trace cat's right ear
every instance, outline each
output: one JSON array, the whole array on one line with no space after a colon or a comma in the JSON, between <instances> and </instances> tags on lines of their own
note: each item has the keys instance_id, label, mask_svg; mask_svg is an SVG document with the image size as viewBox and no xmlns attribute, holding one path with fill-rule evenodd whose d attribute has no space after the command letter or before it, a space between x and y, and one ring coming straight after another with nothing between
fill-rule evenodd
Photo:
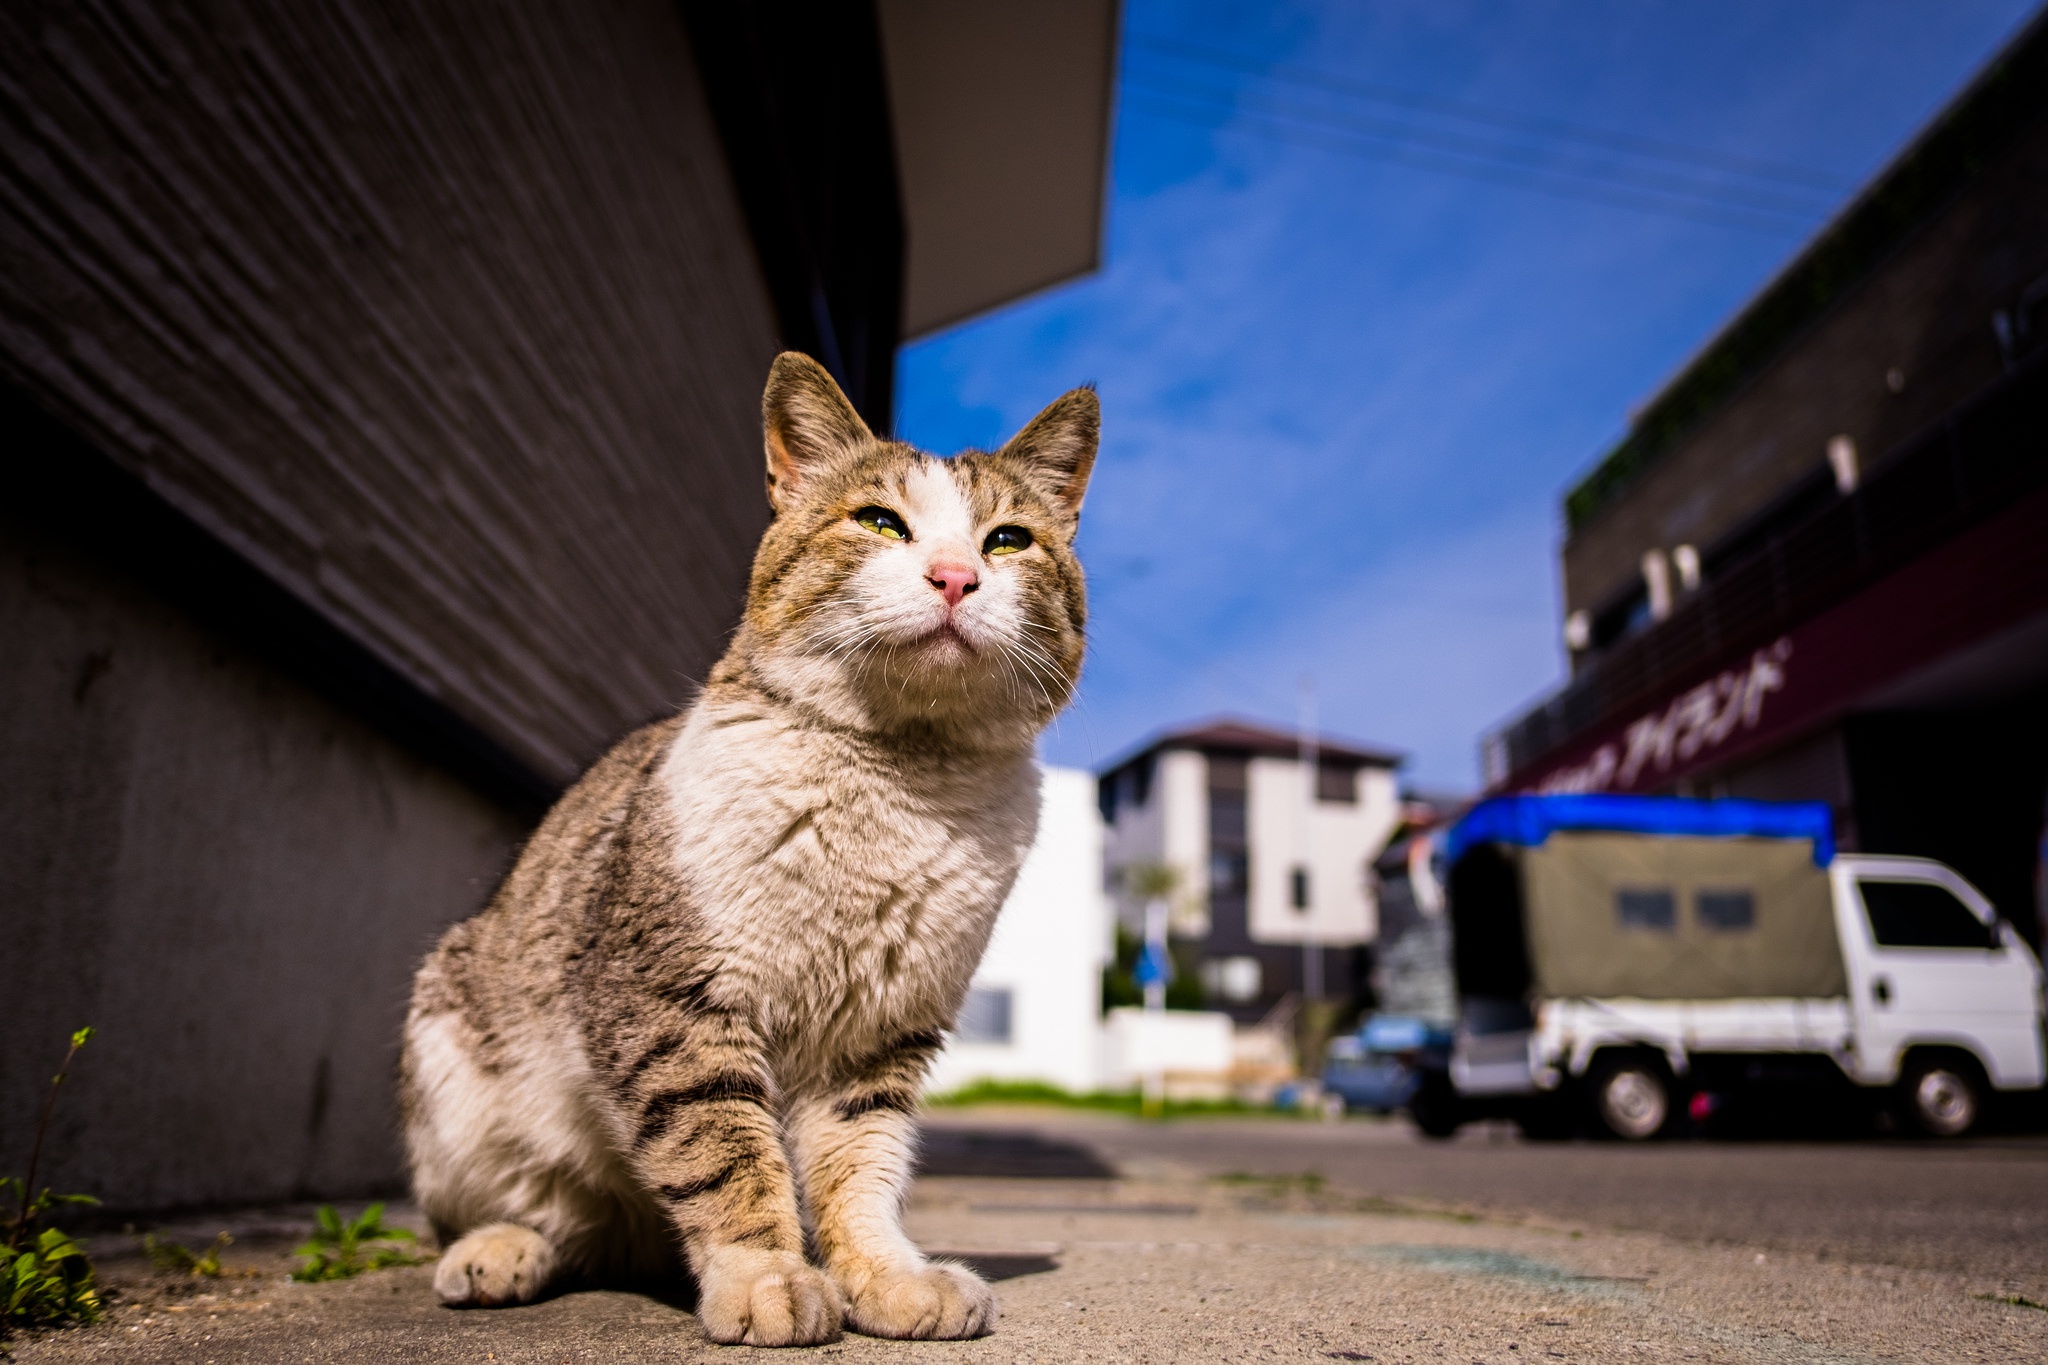
<instances>
[{"instance_id":1,"label":"cat's right ear","mask_svg":"<svg viewBox=\"0 0 2048 1365\"><path fill-rule=\"evenodd\" d=\"M797 352L783 352L774 360L762 400L768 500L778 516L802 499L805 482L832 465L851 456L874 438L829 372L809 357Z\"/></svg>"}]
</instances>

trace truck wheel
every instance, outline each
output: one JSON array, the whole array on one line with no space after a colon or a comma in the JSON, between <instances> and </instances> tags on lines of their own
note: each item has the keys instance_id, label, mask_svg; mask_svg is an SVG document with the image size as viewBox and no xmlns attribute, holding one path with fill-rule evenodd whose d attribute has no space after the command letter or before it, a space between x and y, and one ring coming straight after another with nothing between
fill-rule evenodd
<instances>
[{"instance_id":1,"label":"truck wheel","mask_svg":"<svg viewBox=\"0 0 2048 1365\"><path fill-rule=\"evenodd\" d=\"M1452 1137L1463 1122L1462 1105L1448 1078L1438 1074L1427 1075L1408 1102L1410 1116L1423 1136L1435 1140L1443 1140Z\"/></svg>"},{"instance_id":2,"label":"truck wheel","mask_svg":"<svg viewBox=\"0 0 2048 1365\"><path fill-rule=\"evenodd\" d=\"M1911 1063L1900 1081L1902 1108L1911 1127L1928 1136L1946 1138L1963 1136L1976 1124L1983 1106L1979 1083L1969 1068L1942 1057Z\"/></svg>"},{"instance_id":3,"label":"truck wheel","mask_svg":"<svg viewBox=\"0 0 2048 1365\"><path fill-rule=\"evenodd\" d=\"M1595 1111L1603 1126L1616 1136L1629 1141L1644 1141L1656 1136L1664 1129L1671 1115L1671 1087L1660 1066L1637 1057L1624 1057L1598 1065L1593 1079L1592 1094Z\"/></svg>"}]
</instances>

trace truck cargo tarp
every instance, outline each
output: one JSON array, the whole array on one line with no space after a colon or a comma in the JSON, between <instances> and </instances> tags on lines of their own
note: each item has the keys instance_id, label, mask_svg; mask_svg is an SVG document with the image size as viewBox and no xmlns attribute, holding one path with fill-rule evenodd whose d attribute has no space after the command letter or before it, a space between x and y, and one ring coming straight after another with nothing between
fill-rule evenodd
<instances>
[{"instance_id":1,"label":"truck cargo tarp","mask_svg":"<svg viewBox=\"0 0 2048 1365\"><path fill-rule=\"evenodd\" d=\"M1530 966L1538 994L1553 997L1704 999L1739 997L1837 997L1847 991L1829 883L1804 840L1718 837L1646 837L1636 834L1560 830L1541 844L1520 851Z\"/></svg>"},{"instance_id":2,"label":"truck cargo tarp","mask_svg":"<svg viewBox=\"0 0 2048 1365\"><path fill-rule=\"evenodd\" d=\"M1454 826L1447 837L1446 859L1453 863L1475 844L1496 843L1528 847L1541 846L1556 830L1599 830L1654 835L1811 840L1811 861L1824 868L1834 855L1831 812L1824 802L1786 803L1731 799L1703 800L1685 798L1595 794L1493 797L1476 805Z\"/></svg>"}]
</instances>

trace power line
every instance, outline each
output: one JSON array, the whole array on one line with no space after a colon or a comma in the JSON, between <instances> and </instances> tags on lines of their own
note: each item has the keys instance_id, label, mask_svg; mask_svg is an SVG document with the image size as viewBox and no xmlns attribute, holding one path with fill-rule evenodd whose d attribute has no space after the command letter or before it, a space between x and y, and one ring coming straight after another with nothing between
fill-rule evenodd
<instances>
[{"instance_id":1,"label":"power line","mask_svg":"<svg viewBox=\"0 0 2048 1365\"><path fill-rule=\"evenodd\" d=\"M1749 211L1789 216L1803 222L1826 211L1826 205L1786 198L1783 191L1712 182L1653 168L1547 164L1538 167L1512 157L1528 149L1511 147L1480 137L1371 118L1339 115L1316 109L1303 109L1235 91L1220 93L1210 89L1171 86L1141 73L1134 82L1127 78L1126 86L1157 96L1190 101L1217 112L1234 113L1244 109L1276 119L1318 123L1347 134L1421 146L1493 166L1603 184L1627 191L1667 195L1716 207L1738 207Z\"/></svg>"},{"instance_id":2,"label":"power line","mask_svg":"<svg viewBox=\"0 0 2048 1365\"><path fill-rule=\"evenodd\" d=\"M1844 193L1852 187L1841 178L1788 163L1707 149L1583 124L1559 118L1496 109L1484 105L1376 83L1285 63L1269 62L1160 35L1134 35L1127 40L1126 48L1244 72L1287 84L1312 87L1373 102L1434 112L1515 132L1534 132L1629 154L1733 172L1836 193Z\"/></svg>"},{"instance_id":3,"label":"power line","mask_svg":"<svg viewBox=\"0 0 2048 1365\"><path fill-rule=\"evenodd\" d=\"M1448 155L1393 146L1370 146L1340 135L1333 136L1268 121L1268 126L1249 125L1242 122L1218 125L1194 112L1145 99L1142 93L1136 99L1126 95L1122 108L1188 123L1214 131L1235 132L1360 159L1453 173L1486 183L1546 194L1556 198L1646 212L1684 220L1782 236L1805 226L1783 216L1763 217L1737 207L1724 212L1699 201L1676 200L1653 191L1635 192L1581 183L1542 179L1543 172L1518 171L1498 164L1459 160ZM1264 115L1253 113L1252 119L1267 119Z\"/></svg>"}]
</instances>

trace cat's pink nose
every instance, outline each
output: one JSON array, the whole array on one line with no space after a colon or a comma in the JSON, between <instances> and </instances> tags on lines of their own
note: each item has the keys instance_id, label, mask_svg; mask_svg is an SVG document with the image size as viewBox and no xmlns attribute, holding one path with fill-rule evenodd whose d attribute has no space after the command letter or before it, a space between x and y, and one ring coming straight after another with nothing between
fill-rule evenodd
<instances>
[{"instance_id":1,"label":"cat's pink nose","mask_svg":"<svg viewBox=\"0 0 2048 1365\"><path fill-rule=\"evenodd\" d=\"M975 591L979 585L978 574L973 568L945 563L935 563L928 568L926 574L927 582L943 595L949 607L956 607L966 595Z\"/></svg>"}]
</instances>

